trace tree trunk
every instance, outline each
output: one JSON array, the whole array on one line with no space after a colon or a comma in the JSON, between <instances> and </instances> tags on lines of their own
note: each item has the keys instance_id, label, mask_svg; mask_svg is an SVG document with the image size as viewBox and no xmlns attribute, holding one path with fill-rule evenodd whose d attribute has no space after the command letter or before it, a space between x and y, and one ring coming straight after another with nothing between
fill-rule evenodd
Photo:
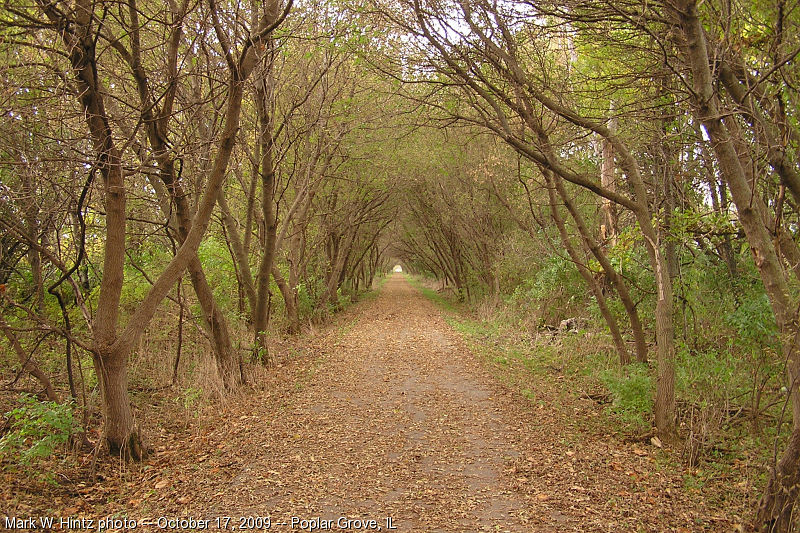
<instances>
[{"instance_id":1,"label":"tree trunk","mask_svg":"<svg viewBox=\"0 0 800 533\"><path fill-rule=\"evenodd\" d=\"M39 8L58 30L70 60L96 160L96 165L103 178L106 215L103 270L96 312L93 321L94 362L102 392L105 421L104 438L110 451L137 460L146 455L131 409L128 395L126 370L127 358L156 312L159 305L193 258L208 227L216 199L223 184L239 126L244 83L252 71L255 61L254 52L279 22L263 22L256 31L258 36L245 44L235 61L217 17L212 17L217 38L225 50L229 70L228 99L216 157L190 228L183 243L170 262L154 283L121 332L117 331L121 296L124 280L126 225L126 191L120 151L116 146L104 102L105 91L99 82L105 77L97 71L95 19L94 4L86 0L78 0L68 16L53 4L39 0ZM285 14L293 3L289 0Z\"/></svg>"},{"instance_id":2,"label":"tree trunk","mask_svg":"<svg viewBox=\"0 0 800 533\"><path fill-rule=\"evenodd\" d=\"M177 73L177 57L182 28L180 23L173 25L167 53L168 73L173 82L164 97L163 106L160 110L152 100L148 77L142 65L139 14L134 3L129 4L131 52L128 61L136 83L141 105L141 117L144 124L149 142L159 166L159 177L169 192L169 203L160 197L162 209L168 218L172 212L171 205L175 206L174 212L177 222L177 241L183 245L192 226L191 213L188 198L176 172L172 150L167 141L169 121L171 117ZM240 377L235 370L238 366L230 339L227 321L216 302L196 252L190 259L188 265L191 281L201 307L205 324L210 334L217 369L224 386L228 390L235 389L240 383ZM150 182L163 198L163 187L157 186L156 180L151 178ZM173 16L179 21L183 15L174 11Z\"/></svg>"},{"instance_id":3,"label":"tree trunk","mask_svg":"<svg viewBox=\"0 0 800 533\"><path fill-rule=\"evenodd\" d=\"M700 141L700 153L705 169L705 180L708 185L713 209L715 214L724 216L728 216L728 195L726 186L724 180L718 180L717 176L711 156L708 152L707 142ZM718 247L718 253L725 263L729 274L731 280L738 278L738 270L736 262L736 257L734 253L730 235L723 235L722 241ZM702 140L703 136L698 122L694 120L693 125L696 136L698 140Z\"/></svg>"},{"instance_id":4,"label":"tree trunk","mask_svg":"<svg viewBox=\"0 0 800 533\"><path fill-rule=\"evenodd\" d=\"M259 174L261 178L261 207L265 228L261 261L256 278L256 305L254 310L253 323L255 337L254 346L255 354L261 363L269 366L273 364L269 351L267 339L267 330L269 318L269 303L271 295L269 290L270 276L274 260L277 236L277 220L274 202L275 177L274 160L274 149L272 109L274 105L274 83L273 76L274 44L272 40L268 39L263 57L254 81L256 87L255 94L256 106L259 122L259 139L261 158L259 165Z\"/></svg>"},{"instance_id":5,"label":"tree trunk","mask_svg":"<svg viewBox=\"0 0 800 533\"><path fill-rule=\"evenodd\" d=\"M146 458L149 452L143 442L132 410L128 392L127 371L127 358L125 354L111 348L104 349L97 347L98 354L93 357L94 365L100 388L105 422L103 432L103 437L110 454L136 461Z\"/></svg>"},{"instance_id":6,"label":"tree trunk","mask_svg":"<svg viewBox=\"0 0 800 533\"><path fill-rule=\"evenodd\" d=\"M288 331L292 334L296 334L300 332L300 323L296 296L296 292L291 288L282 274L275 264L272 268L272 275L280 291L284 301L286 312L286 316L288 323Z\"/></svg>"},{"instance_id":7,"label":"tree trunk","mask_svg":"<svg viewBox=\"0 0 800 533\"><path fill-rule=\"evenodd\" d=\"M211 335L214 347L214 355L217 369L225 389L230 391L236 389L242 382L242 377L240 371L239 357L233 348L227 320L215 299L211 288L206 278L200 261L196 253L187 266L194 290L196 294L203 313L204 320Z\"/></svg>"},{"instance_id":8,"label":"tree trunk","mask_svg":"<svg viewBox=\"0 0 800 533\"><path fill-rule=\"evenodd\" d=\"M772 471L757 510L755 524L758 530L767 533L776 533L793 531L793 511L800 489L800 429L795 425L780 461Z\"/></svg>"},{"instance_id":9,"label":"tree trunk","mask_svg":"<svg viewBox=\"0 0 800 533\"><path fill-rule=\"evenodd\" d=\"M570 257L589 286L596 299L598 306L611 334L622 365L630 364L630 355L618 327L616 320L608 307L601 287L593 275L581 260L571 242L563 220L558 211L555 195L552 186L553 179L549 171L544 170L544 174L548 184L548 193L552 217L558 229L562 242Z\"/></svg>"},{"instance_id":10,"label":"tree trunk","mask_svg":"<svg viewBox=\"0 0 800 533\"><path fill-rule=\"evenodd\" d=\"M656 339L658 350L657 381L654 410L656 426L662 439L672 441L675 437L675 394L674 390L675 376L675 362L673 302L672 284L668 270L667 262L663 257L658 246L653 246L656 267L657 299L655 314L656 324Z\"/></svg>"},{"instance_id":11,"label":"tree trunk","mask_svg":"<svg viewBox=\"0 0 800 533\"><path fill-rule=\"evenodd\" d=\"M325 305L336 298L338 291L342 275L346 267L355 236L355 230L351 228L347 236L343 237L344 242L339 242L331 259L330 270L326 282L326 288L321 298L317 304L318 308L324 308ZM338 306L338 300L336 302Z\"/></svg>"},{"instance_id":12,"label":"tree trunk","mask_svg":"<svg viewBox=\"0 0 800 533\"><path fill-rule=\"evenodd\" d=\"M39 242L40 235L39 210L36 201L36 194L35 187L28 173L27 169L23 168L23 193L29 202L25 210L25 214L26 230L32 242ZM44 309L44 283L42 273L42 265L40 252L34 247L30 247L28 255L33 281L35 308L38 313L43 313Z\"/></svg>"},{"instance_id":13,"label":"tree trunk","mask_svg":"<svg viewBox=\"0 0 800 533\"><path fill-rule=\"evenodd\" d=\"M233 259L236 264L240 279L240 289L246 297L251 322L256 305L256 292L248 257L249 254L248 249L249 245L243 244L233 216L230 211L225 195L225 191L221 191L217 200L221 210L223 224L226 229L226 233L229 238L231 248L233 252Z\"/></svg>"},{"instance_id":14,"label":"tree trunk","mask_svg":"<svg viewBox=\"0 0 800 533\"><path fill-rule=\"evenodd\" d=\"M602 241L611 247L615 247L618 231L617 210L616 205L607 198L601 197L601 209L602 219L600 237ZM616 187L614 153L611 143L606 139L602 137L601 144L601 185L609 191L616 192ZM616 121L612 120L609 124L609 129L614 133L616 129ZM609 114L613 116L613 101L610 105Z\"/></svg>"},{"instance_id":15,"label":"tree trunk","mask_svg":"<svg viewBox=\"0 0 800 533\"><path fill-rule=\"evenodd\" d=\"M75 4L75 25L63 24L63 15L50 4L40 6L49 19L59 24L60 32L69 53L86 121L104 185L104 200L106 212L106 228L104 246L103 273L93 327L95 353L94 362L103 397L104 425L104 440L111 453L118 453L133 459L140 459L146 455L131 411L127 388L126 363L128 350L111 349L117 340L116 332L124 274L126 225L126 193L120 153L115 145L103 98L104 91L99 85L99 77L96 67L93 27L93 5L87 0L80 0Z\"/></svg>"}]
</instances>

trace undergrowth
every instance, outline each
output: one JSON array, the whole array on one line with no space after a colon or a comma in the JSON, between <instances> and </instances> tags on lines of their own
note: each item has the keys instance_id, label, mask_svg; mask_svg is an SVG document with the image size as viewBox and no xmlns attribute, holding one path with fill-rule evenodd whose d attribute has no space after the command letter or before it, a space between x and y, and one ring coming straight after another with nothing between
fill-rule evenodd
<instances>
[{"instance_id":1,"label":"undergrowth","mask_svg":"<svg viewBox=\"0 0 800 533\"><path fill-rule=\"evenodd\" d=\"M74 406L70 403L61 403L49 401L39 401L33 394L23 393L19 397L20 405L3 415L9 420L9 429L0 439L0 457L5 468L19 467L25 474L31 477L49 481L51 473L40 468L41 463L66 447L72 436L77 433L79 426L73 415Z\"/></svg>"},{"instance_id":2,"label":"undergrowth","mask_svg":"<svg viewBox=\"0 0 800 533\"><path fill-rule=\"evenodd\" d=\"M528 399L533 407L542 408L547 401L544 390L556 395L549 408L571 415L557 398L569 397L597 403L601 413L594 431L615 433L621 440L650 444L648 436L653 434L653 401L655 389L655 364L636 363L620 368L617 355L607 333L594 326L575 332L530 327L531 321L501 304L488 314L482 308L456 302L431 288L431 282L411 277L411 283L443 310L446 321L461 335L467 346L491 368L499 379ZM755 361L765 361L768 347L755 333L748 346L741 346L741 337L725 350L700 349L679 345L676 356L676 393L679 438L662 457L670 464L682 464L685 470L687 488L705 486L713 480L739 479L736 489L720 489L718 498L721 504L730 498L757 497L765 481L764 466L772 461L776 441L780 450L785 436L779 435L775 421L780 417L781 398L765 386L777 370L762 362L760 373L748 374L741 369ZM749 355L745 358L732 356L734 349ZM761 398L753 398L760 386Z\"/></svg>"}]
</instances>

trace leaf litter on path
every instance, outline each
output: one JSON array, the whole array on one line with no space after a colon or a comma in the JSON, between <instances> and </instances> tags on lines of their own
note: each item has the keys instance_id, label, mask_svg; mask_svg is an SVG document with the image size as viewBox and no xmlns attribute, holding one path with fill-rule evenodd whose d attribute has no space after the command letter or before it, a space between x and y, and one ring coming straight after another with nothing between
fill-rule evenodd
<instances>
[{"instance_id":1,"label":"leaf litter on path","mask_svg":"<svg viewBox=\"0 0 800 533\"><path fill-rule=\"evenodd\" d=\"M214 520L218 517L270 517L273 531L290 531L314 524L330 524L333 531L354 530L370 522L338 522L340 518L373 521L386 532L388 517L396 531L506 531L510 532L613 531L724 531L733 528L729 518L710 511L700 494L684 491L680 474L659 465L653 456L658 449L646 450L581 430L583 411L535 407L523 395L501 384L451 329L434 306L400 276L392 276L376 298L352 307L331 326L303 341L305 356L284 362L279 369L264 373L261 385L235 397L214 412L203 414L184 432L161 444L163 451L150 466L128 474L130 483L118 485L119 498L102 508L132 517L189 516Z\"/></svg>"}]
</instances>

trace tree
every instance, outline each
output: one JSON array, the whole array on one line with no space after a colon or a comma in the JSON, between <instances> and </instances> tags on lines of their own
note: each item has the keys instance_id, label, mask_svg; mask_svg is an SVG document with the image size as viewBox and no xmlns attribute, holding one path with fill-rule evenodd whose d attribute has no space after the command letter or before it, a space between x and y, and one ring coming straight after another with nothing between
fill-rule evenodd
<instances>
[{"instance_id":1,"label":"tree","mask_svg":"<svg viewBox=\"0 0 800 533\"><path fill-rule=\"evenodd\" d=\"M193 258L209 223L216 197L225 177L238 126L245 82L255 66L257 49L288 13L290 1L279 18L271 22L259 20L248 35L239 37L239 51L235 52L220 21L223 12L211 1L207 7L227 68L227 102L223 128L216 140L217 149L203 195L180 247L123 328L119 324L120 299L124 282L128 187L133 178L126 169L123 160L129 143L122 143L114 128L113 106L108 104L109 81L117 78L114 62L109 53L99 58L97 42L114 49L124 60L128 51L122 44L122 39L114 35L117 25L101 23L112 9L111 4L79 2L71 9L66 4L40 2L33 6L11 10L10 26L22 29L24 37L32 40L38 31L52 32L61 40L62 48L47 49L55 57L65 57L68 64L57 64L66 79L71 79L82 110L93 153L92 165L102 179L106 223L103 242L103 266L96 311L89 319L91 324L91 350L102 393L104 417L104 439L111 452L135 459L143 458L147 453L132 413L127 390L127 358L164 297ZM140 108L137 115L148 122L156 161L161 155L164 166L171 163L165 159L156 117L147 117L148 110ZM132 51L128 62L137 77L142 77L143 64L136 58L137 36L135 32L129 36ZM189 12L171 4L170 14L177 18L153 19L171 27ZM128 6L128 21L135 29L140 8L132 1ZM144 102L150 97L143 83L138 86ZM179 40L182 33L178 29L168 33L173 40Z\"/></svg>"},{"instance_id":2,"label":"tree","mask_svg":"<svg viewBox=\"0 0 800 533\"><path fill-rule=\"evenodd\" d=\"M792 279L783 268L765 220L770 218L765 212L766 206L754 198L755 181L749 179L745 170L746 156L736 149L735 133L738 128L734 119L723 119L721 98L715 87L710 62L709 46L697 4L693 1L680 1L669 6L681 36L679 44L692 80L694 113L708 135L723 178L728 185L757 267L767 292L781 337L786 366L789 396L792 407L794 426L788 443L781 459L773 470L756 516L756 527L768 531L789 531L792 526L792 512L800 487L800 390L798 380L800 376L800 361L795 354L798 348L797 304L791 289ZM791 167L787 163L785 156L778 156L774 152L768 161L785 187L790 189L794 187ZM739 106L746 101L737 80L731 78L731 72L727 71L727 87Z\"/></svg>"}]
</instances>

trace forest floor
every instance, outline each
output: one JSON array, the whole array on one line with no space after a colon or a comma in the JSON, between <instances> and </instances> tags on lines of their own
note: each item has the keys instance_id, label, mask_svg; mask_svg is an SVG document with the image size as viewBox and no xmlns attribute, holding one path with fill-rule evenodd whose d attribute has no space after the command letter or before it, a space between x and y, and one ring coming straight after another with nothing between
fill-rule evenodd
<instances>
[{"instance_id":1,"label":"forest floor","mask_svg":"<svg viewBox=\"0 0 800 533\"><path fill-rule=\"evenodd\" d=\"M23 516L56 511L65 516L118 516L137 520L138 530L156 530L158 517L208 519L211 530L226 525L228 530L267 525L255 518L269 516L274 531L355 530L370 523L354 522L345 530L340 518L372 521L385 532L395 526L397 531L735 531L739 518L711 503L703 492L686 489L681 469L661 456L666 453L646 443L624 443L600 422L602 405L558 392L552 379L529 384L536 389L536 403L502 382L480 358L469 351L436 307L401 275L392 275L376 297L352 306L328 326L303 341L277 371L263 372L260 384L210 411L187 415L171 427L151 428L156 455L143 465L124 468L107 464L100 468L105 483L76 482L68 493L53 492L46 503L17 494L0 514Z\"/></svg>"}]
</instances>

